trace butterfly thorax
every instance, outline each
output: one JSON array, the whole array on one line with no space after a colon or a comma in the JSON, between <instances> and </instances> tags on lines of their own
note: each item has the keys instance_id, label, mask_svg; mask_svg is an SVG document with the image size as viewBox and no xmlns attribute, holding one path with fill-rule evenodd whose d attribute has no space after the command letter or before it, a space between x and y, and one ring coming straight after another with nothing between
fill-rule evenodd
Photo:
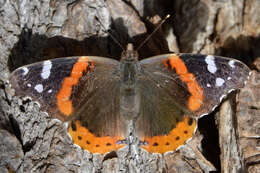
<instances>
[{"instance_id":1,"label":"butterfly thorax","mask_svg":"<svg viewBox=\"0 0 260 173\"><path fill-rule=\"evenodd\" d=\"M133 46L132 44L128 44L127 47L126 51L123 52L122 55L120 62L120 72L121 76L120 91L120 109L121 115L122 115L130 119L134 117L138 116L139 112L140 101L139 96L139 91L137 85L137 81L138 73L140 68L138 62L138 55L136 51L134 51Z\"/></svg>"},{"instance_id":2,"label":"butterfly thorax","mask_svg":"<svg viewBox=\"0 0 260 173\"><path fill-rule=\"evenodd\" d=\"M126 51L123 52L121 56L120 65L121 83L121 85L127 89L133 89L136 85L136 80L139 69L138 60L138 55L136 51L134 51L133 46L132 44L128 44L127 47Z\"/></svg>"}]
</instances>

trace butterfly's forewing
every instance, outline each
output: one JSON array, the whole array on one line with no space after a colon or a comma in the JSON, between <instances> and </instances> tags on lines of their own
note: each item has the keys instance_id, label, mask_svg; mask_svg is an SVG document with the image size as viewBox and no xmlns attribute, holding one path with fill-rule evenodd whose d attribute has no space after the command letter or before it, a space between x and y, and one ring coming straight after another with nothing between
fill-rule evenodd
<instances>
[{"instance_id":1,"label":"butterfly's forewing","mask_svg":"<svg viewBox=\"0 0 260 173\"><path fill-rule=\"evenodd\" d=\"M185 143L185 141L192 137L193 132L196 128L196 118L209 113L215 106L219 104L222 98L232 90L243 87L244 83L247 79L249 75L249 68L241 62L235 60L222 57L190 54L166 54L140 61L142 72L139 77L139 84L141 96L141 111L140 116L136 123L137 131L139 135L143 137L147 144L143 147L149 151L161 153L174 150Z\"/></svg>"},{"instance_id":2,"label":"butterfly's forewing","mask_svg":"<svg viewBox=\"0 0 260 173\"><path fill-rule=\"evenodd\" d=\"M126 125L119 115L119 97L118 92L120 85L118 69L120 63L114 60L98 57L71 57L67 58L61 58L37 63L22 67L14 71L10 78L10 83L18 95L29 96L40 103L42 110L46 111L52 116L64 121L70 120L69 132L72 137L74 142L83 148L93 153L105 153L112 150L116 150L121 147L117 142L122 139L125 132Z\"/></svg>"}]
</instances>

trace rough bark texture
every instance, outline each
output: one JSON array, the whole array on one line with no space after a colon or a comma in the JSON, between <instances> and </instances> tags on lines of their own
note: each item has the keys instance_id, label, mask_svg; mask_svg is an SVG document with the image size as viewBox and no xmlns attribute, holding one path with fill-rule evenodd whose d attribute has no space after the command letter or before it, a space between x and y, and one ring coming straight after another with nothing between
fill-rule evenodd
<instances>
[{"instance_id":1,"label":"rough bark texture","mask_svg":"<svg viewBox=\"0 0 260 173\"><path fill-rule=\"evenodd\" d=\"M260 172L260 153L259 149L260 129L260 37L260 0L174 0L159 1L147 0L132 0L128 1L114 0L101 1L79 0L48 0L36 1L22 0L18 1L0 0L0 79L0 140L0 172L207 172L217 170L217 172ZM246 87L242 89L233 105L226 103L222 106L220 115L214 115L218 110L208 116L201 118L198 130L194 138L177 152L164 155L150 154L144 151L139 152L140 158L136 159L124 150L104 156L98 155L93 155L74 146L66 132L66 127L60 122L51 118L45 113L41 111L38 105L27 98L20 98L13 96L13 92L6 82L11 71L20 66L41 60L76 55L91 55L104 56L119 59L121 50L107 33L109 31L124 47L129 42L133 42L137 46L150 34L167 13L173 15L149 40L139 51L140 59L170 51L215 54L237 58L248 64L252 70L252 75Z\"/></svg>"}]
</instances>

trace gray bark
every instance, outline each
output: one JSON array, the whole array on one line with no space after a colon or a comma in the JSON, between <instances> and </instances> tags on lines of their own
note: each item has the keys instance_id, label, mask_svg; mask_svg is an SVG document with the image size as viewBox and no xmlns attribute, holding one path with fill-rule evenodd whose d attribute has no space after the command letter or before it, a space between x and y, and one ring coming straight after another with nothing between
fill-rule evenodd
<instances>
[{"instance_id":1,"label":"gray bark","mask_svg":"<svg viewBox=\"0 0 260 173\"><path fill-rule=\"evenodd\" d=\"M112 0L102 1L48 0L36 1L22 0L18 1L0 0L0 87L0 172L207 172L216 170L220 172L260 172L259 160L260 116L260 60L260 41L259 37L260 29L260 1L254 0L223 1L219 0L182 0L172 1L132 0L128 1ZM135 159L124 150L105 156L95 154L93 155L73 145L71 140L67 134L65 125L44 113L36 103L27 98L16 97L6 81L11 71L23 65L42 60L77 55L89 55L104 56L120 60L121 49L111 38L108 32L125 47L128 42L133 42L136 47L147 37L167 14L172 15L139 51L140 59L170 51L179 52L214 54L236 58L245 62L252 68L252 74L248 83L233 100L236 104L232 108L226 103L222 106L220 115L216 114L218 110L202 119L198 130L192 140L178 151L164 155L150 154L144 151L140 151L140 159ZM213 136L219 130L218 136Z\"/></svg>"}]
</instances>

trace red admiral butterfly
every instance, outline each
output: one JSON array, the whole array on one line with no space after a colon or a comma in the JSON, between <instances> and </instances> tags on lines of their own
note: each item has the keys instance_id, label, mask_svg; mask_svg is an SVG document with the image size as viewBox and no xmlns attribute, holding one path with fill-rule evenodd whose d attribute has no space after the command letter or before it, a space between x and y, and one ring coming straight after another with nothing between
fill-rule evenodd
<instances>
[{"instance_id":1,"label":"red admiral butterfly","mask_svg":"<svg viewBox=\"0 0 260 173\"><path fill-rule=\"evenodd\" d=\"M164 153L170 151L174 151L192 137L197 125L197 119L213 110L230 91L243 87L249 75L249 68L239 61L217 56L193 54L169 54L161 55L139 61L137 53L133 48L132 44L128 44L126 51L122 55L120 62L112 59L92 56L62 58L49 60L21 67L11 73L10 82L18 95L29 96L40 103L43 110L47 111L51 116L70 123L68 130L75 144L76 144L92 153L104 153L119 149L125 145L121 141L128 136L128 123L133 122L136 134L143 143L141 147L152 153Z\"/></svg>"}]
</instances>

